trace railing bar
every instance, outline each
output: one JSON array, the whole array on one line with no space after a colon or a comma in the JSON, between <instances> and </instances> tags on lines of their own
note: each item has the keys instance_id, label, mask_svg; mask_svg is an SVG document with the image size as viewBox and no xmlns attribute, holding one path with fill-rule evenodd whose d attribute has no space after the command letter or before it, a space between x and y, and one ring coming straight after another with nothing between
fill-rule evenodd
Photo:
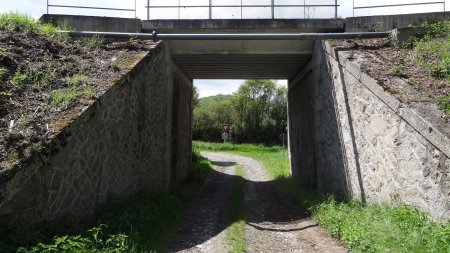
<instances>
[{"instance_id":1,"label":"railing bar","mask_svg":"<svg viewBox=\"0 0 450 253\"><path fill-rule=\"evenodd\" d=\"M241 7L241 5L214 5L210 6L206 5L191 5L173 6L175 5L168 6L164 6L160 5L162 6L146 6L146 8L206 8L210 7L214 8L233 7ZM273 7L278 8L281 7L335 7L335 5L274 5ZM271 5L243 5L242 7L244 8L255 7L272 7ZM337 5L338 8L341 5Z\"/></svg>"},{"instance_id":2,"label":"railing bar","mask_svg":"<svg viewBox=\"0 0 450 253\"><path fill-rule=\"evenodd\" d=\"M354 9L358 9L375 8L392 7L406 6L421 5L438 4L445 4L445 2L428 2L424 3L416 3L398 4L387 5L369 6L364 6L354 7Z\"/></svg>"},{"instance_id":3,"label":"railing bar","mask_svg":"<svg viewBox=\"0 0 450 253\"><path fill-rule=\"evenodd\" d=\"M115 8L97 7L78 6L60 5L48 5L48 7L68 8L73 8L90 9L107 10L125 11L135 11L135 9L129 9Z\"/></svg>"}]
</instances>

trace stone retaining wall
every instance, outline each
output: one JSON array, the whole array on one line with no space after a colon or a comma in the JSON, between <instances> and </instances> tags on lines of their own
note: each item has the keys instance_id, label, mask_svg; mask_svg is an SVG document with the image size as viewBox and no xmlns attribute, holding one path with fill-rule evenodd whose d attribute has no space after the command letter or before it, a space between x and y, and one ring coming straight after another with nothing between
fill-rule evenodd
<instances>
[{"instance_id":1,"label":"stone retaining wall","mask_svg":"<svg viewBox=\"0 0 450 253\"><path fill-rule=\"evenodd\" d=\"M436 124L432 116L439 113L437 106L432 104L414 106L404 104L380 87L377 82L361 71L356 61L351 61L346 53L336 51L324 42L317 42L311 63L297 77L289 82L289 99L290 123L295 120L296 115L307 114L314 120L313 132L290 124L291 135L291 159L293 173L301 175L314 175L307 178L305 184L311 185L324 192L331 192L343 197L349 197L371 202L397 203L401 202L414 205L427 212L436 220L445 220L450 218L450 145L448 124ZM300 151L294 148L296 135L305 139L313 137L314 149L300 144ZM301 94L309 99L309 106L297 107L295 100L301 98L293 94ZM305 157L316 157L313 165L297 162Z\"/></svg>"},{"instance_id":2,"label":"stone retaining wall","mask_svg":"<svg viewBox=\"0 0 450 253\"><path fill-rule=\"evenodd\" d=\"M185 177L191 166L191 152L190 134L192 83L173 63L166 45L161 43L144 56L129 73L124 76L98 99L58 135L52 143L51 151L52 155L35 158L33 162L18 172L14 178L0 186L0 217L11 221L16 219L37 222L64 218L77 219L88 217L93 214L98 206L112 196L125 196L139 192L165 191ZM175 138L174 133L179 131L180 126L187 134ZM183 91L182 95L174 96L174 90L181 87ZM183 110L176 109L180 104L184 104ZM174 156L180 150L185 151ZM173 159L177 159L176 166Z\"/></svg>"}]
</instances>

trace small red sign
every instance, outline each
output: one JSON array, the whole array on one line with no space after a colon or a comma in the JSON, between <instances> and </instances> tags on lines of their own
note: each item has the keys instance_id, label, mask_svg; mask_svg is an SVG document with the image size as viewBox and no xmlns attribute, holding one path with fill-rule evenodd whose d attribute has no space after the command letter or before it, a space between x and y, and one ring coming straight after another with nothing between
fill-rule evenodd
<instances>
[{"instance_id":1,"label":"small red sign","mask_svg":"<svg viewBox=\"0 0 450 253\"><path fill-rule=\"evenodd\" d=\"M229 133L230 131L230 124L221 124L221 127L224 133Z\"/></svg>"}]
</instances>

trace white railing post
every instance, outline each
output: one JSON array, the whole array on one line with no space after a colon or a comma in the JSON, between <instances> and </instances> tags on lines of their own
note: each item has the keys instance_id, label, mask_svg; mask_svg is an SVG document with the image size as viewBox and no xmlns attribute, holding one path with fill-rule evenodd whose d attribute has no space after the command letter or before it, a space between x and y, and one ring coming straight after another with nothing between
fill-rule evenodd
<instances>
[{"instance_id":1,"label":"white railing post","mask_svg":"<svg viewBox=\"0 0 450 253\"><path fill-rule=\"evenodd\" d=\"M150 20L150 0L147 0L147 20Z\"/></svg>"}]
</instances>

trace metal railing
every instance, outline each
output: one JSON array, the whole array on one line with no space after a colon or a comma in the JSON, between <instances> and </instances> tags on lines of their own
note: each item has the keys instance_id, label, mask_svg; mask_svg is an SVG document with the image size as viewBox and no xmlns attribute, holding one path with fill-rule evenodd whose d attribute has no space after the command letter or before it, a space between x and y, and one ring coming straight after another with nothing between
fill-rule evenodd
<instances>
[{"instance_id":1,"label":"metal railing","mask_svg":"<svg viewBox=\"0 0 450 253\"><path fill-rule=\"evenodd\" d=\"M443 10L445 13L446 9L445 0L440 1L426 2L420 2L406 3L400 4L402 3L396 4L377 5L367 6L355 6L355 0L353 0L353 18L355 15L355 10L366 9L388 8L396 7L409 6L416 6L433 5L442 4L443 6Z\"/></svg>"},{"instance_id":2,"label":"metal railing","mask_svg":"<svg viewBox=\"0 0 450 253\"><path fill-rule=\"evenodd\" d=\"M304 4L275 4L276 0L271 0L271 4L243 4L243 0L240 1L240 4L220 5L214 5L212 0L208 0L210 4L206 5L181 5L179 0L177 5L152 5L151 0L147 0L147 20L151 20L151 9L176 9L178 14L178 19L181 19L181 9L192 9L199 8L208 9L208 16L203 19L213 19L214 9L222 8L240 8L240 19L243 19L244 9L249 8L270 8L270 13L271 19L276 19L275 10L278 8L293 8L300 7L304 8L303 17L307 19L309 8L334 8L334 17L337 18L338 16L338 0L332 0L335 2L332 4L306 4L305 0L297 1Z\"/></svg>"},{"instance_id":3,"label":"metal railing","mask_svg":"<svg viewBox=\"0 0 450 253\"><path fill-rule=\"evenodd\" d=\"M47 0L47 14L49 14L49 9L52 8L63 8L82 9L102 10L113 11L119 11L130 12L134 12L134 16L136 19L137 15L136 0L134 0L134 9L126 8L118 8L102 7L88 6L68 5L52 4L51 5L50 0Z\"/></svg>"}]
</instances>

